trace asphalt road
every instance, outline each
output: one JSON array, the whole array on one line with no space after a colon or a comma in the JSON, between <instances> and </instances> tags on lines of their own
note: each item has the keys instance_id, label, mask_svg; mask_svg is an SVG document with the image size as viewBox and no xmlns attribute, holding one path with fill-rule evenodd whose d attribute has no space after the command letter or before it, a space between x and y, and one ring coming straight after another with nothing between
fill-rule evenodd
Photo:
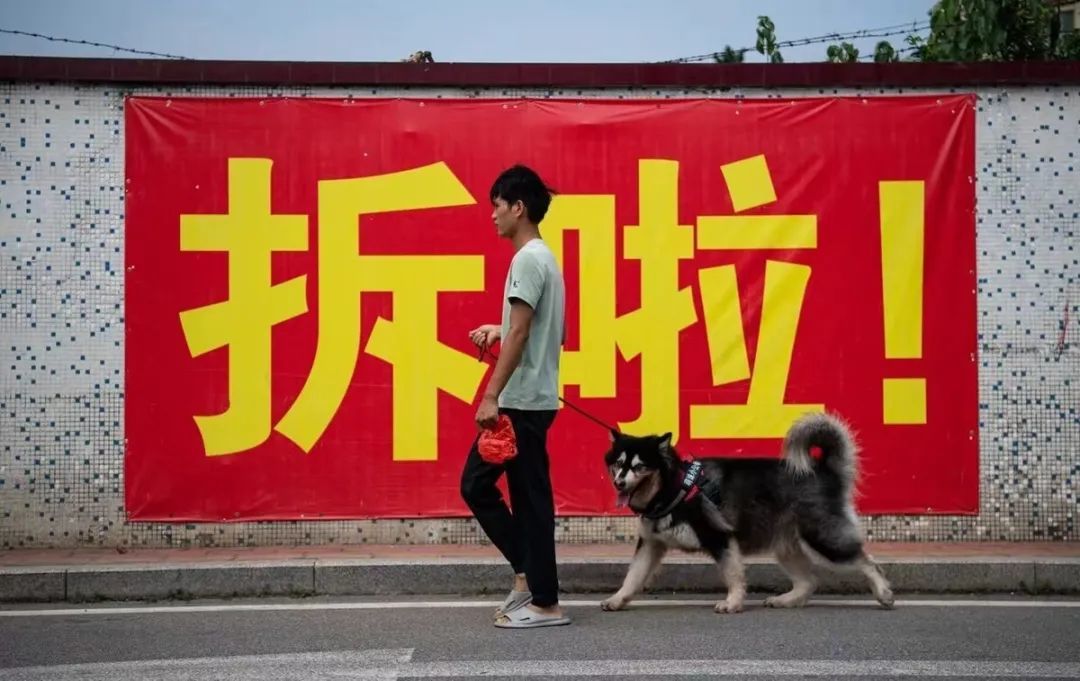
<instances>
[{"instance_id":1,"label":"asphalt road","mask_svg":"<svg viewBox=\"0 0 1080 681\"><path fill-rule=\"evenodd\" d=\"M501 678L713 678L724 675L745 678L1080 678L1080 600L989 597L941 601L901 599L895 611L882 611L867 601L820 598L803 610L772 610L752 601L741 615L715 615L711 601L650 601L619 613L601 612L597 595L567 598L573 625L530 631L505 631L491 626L494 599L275 599L147 604L110 603L87 606L7 606L0 610L0 679L122 679Z\"/></svg>"}]
</instances>

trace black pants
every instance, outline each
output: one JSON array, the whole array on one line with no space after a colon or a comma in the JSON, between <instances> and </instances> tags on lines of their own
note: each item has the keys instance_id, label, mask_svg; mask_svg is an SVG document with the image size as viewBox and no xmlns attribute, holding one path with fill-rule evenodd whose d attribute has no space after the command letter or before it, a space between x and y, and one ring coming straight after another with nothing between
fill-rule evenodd
<instances>
[{"instance_id":1,"label":"black pants","mask_svg":"<svg viewBox=\"0 0 1080 681\"><path fill-rule=\"evenodd\" d=\"M556 411L532 411L504 409L514 429L518 452L516 457L501 465L488 463L481 458L475 440L466 462L461 477L461 494L486 534L507 559L517 574L525 573L534 604L540 607L554 606L558 601L558 585L554 533L555 528L553 495L549 469L549 458L546 446L547 433L555 418ZM508 508L495 482L505 471L513 514Z\"/></svg>"}]
</instances>

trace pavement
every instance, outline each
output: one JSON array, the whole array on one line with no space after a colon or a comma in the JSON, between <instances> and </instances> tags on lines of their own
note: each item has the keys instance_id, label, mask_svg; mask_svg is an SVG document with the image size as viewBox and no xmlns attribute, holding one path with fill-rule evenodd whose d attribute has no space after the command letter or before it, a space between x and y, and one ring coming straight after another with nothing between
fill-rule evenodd
<instances>
[{"instance_id":1,"label":"pavement","mask_svg":"<svg viewBox=\"0 0 1080 681\"><path fill-rule=\"evenodd\" d=\"M509 567L493 547L485 545L364 545L345 546L159 549L15 549L0 553L0 602L74 602L283 596L294 597L334 596L475 595L503 595L510 583ZM867 545L898 594L1080 594L1080 542L1008 543L883 543ZM632 544L559 544L557 549L561 590L566 593L612 593L620 586L633 551ZM723 588L715 565L702 556L671 552L649 591L654 594L718 594ZM769 557L747 560L748 587L753 592L774 593L789 589L790 582ZM837 574L822 570L819 594L867 594L863 578L852 572Z\"/></svg>"}]
</instances>

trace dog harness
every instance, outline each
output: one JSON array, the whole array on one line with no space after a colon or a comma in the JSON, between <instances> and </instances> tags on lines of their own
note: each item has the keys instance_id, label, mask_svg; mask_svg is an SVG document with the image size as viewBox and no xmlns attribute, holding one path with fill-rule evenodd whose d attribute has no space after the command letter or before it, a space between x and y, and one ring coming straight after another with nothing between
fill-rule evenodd
<instances>
[{"instance_id":1,"label":"dog harness","mask_svg":"<svg viewBox=\"0 0 1080 681\"><path fill-rule=\"evenodd\" d=\"M644 517L655 520L670 514L679 505L695 497L702 489L698 482L701 475L702 467L701 461L691 460L685 465L683 478L673 499L659 511L646 511L642 513ZM712 499L710 495L706 495L713 503L717 503L717 499Z\"/></svg>"}]
</instances>

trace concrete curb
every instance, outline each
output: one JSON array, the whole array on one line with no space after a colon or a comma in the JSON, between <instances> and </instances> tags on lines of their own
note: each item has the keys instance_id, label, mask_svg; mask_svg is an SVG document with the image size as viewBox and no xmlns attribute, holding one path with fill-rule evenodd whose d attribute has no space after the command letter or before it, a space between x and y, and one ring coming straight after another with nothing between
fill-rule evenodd
<instances>
[{"instance_id":1,"label":"concrete curb","mask_svg":"<svg viewBox=\"0 0 1080 681\"><path fill-rule=\"evenodd\" d=\"M503 595L509 580L509 568L499 559L384 560L380 559L331 560L305 559L278 561L244 561L213 563L131 564L69 567L0 567L0 602L191 599L266 596L355 595ZM1080 558L1048 558L972 558L896 559L879 561L897 593L1001 593L1080 594ZM559 563L561 589L568 593L610 593L619 587L626 572L629 559L572 559ZM666 560L650 588L653 593L719 593L724 591L715 564L694 557L672 558ZM774 562L763 560L746 561L748 586L752 592L775 593L789 588L790 582ZM821 583L818 594L868 593L863 578L856 573L832 573L820 570Z\"/></svg>"},{"instance_id":2,"label":"concrete curb","mask_svg":"<svg viewBox=\"0 0 1080 681\"><path fill-rule=\"evenodd\" d=\"M2 567L0 571L0 602L35 601L63 601L67 599L66 586L67 570L63 568L15 567Z\"/></svg>"},{"instance_id":3,"label":"concrete curb","mask_svg":"<svg viewBox=\"0 0 1080 681\"><path fill-rule=\"evenodd\" d=\"M235 596L314 595L314 583L313 560L274 563L251 562L247 563L219 563L176 565L134 565L69 568L66 573L66 600L74 602L100 600L157 600L173 598L223 598Z\"/></svg>"}]
</instances>

